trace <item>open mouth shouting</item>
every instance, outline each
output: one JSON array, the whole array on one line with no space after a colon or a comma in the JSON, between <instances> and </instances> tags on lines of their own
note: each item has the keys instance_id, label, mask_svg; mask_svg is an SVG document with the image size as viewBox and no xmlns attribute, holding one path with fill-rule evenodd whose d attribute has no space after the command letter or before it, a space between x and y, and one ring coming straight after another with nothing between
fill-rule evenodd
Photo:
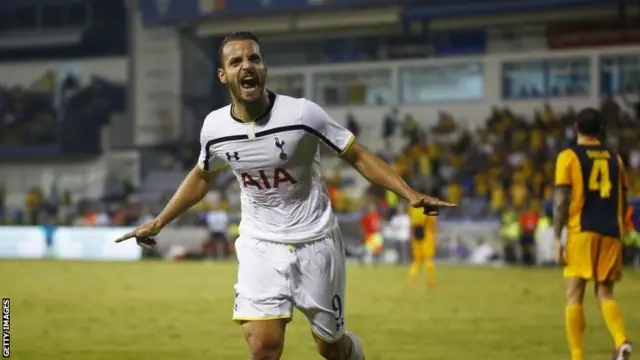
<instances>
[{"instance_id":1,"label":"open mouth shouting","mask_svg":"<svg viewBox=\"0 0 640 360\"><path fill-rule=\"evenodd\" d=\"M254 95L255 93L259 93L260 89L260 80L257 75L253 74L248 74L241 77L240 82L240 86L244 94L249 95Z\"/></svg>"}]
</instances>

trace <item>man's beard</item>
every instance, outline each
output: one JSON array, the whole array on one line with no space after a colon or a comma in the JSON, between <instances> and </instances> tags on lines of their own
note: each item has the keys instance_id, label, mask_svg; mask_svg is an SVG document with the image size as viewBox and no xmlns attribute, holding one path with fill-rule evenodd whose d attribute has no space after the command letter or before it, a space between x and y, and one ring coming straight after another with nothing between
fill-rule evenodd
<instances>
[{"instance_id":1,"label":"man's beard","mask_svg":"<svg viewBox=\"0 0 640 360\"><path fill-rule=\"evenodd\" d=\"M260 96L254 97L256 98L246 99L243 95L243 91L242 87L239 83L237 86L228 86L229 92L231 96L231 99L237 101L241 101L245 103L250 103L248 104L259 102L262 98L264 94L264 87L260 84L256 86L256 91L260 92Z\"/></svg>"}]
</instances>

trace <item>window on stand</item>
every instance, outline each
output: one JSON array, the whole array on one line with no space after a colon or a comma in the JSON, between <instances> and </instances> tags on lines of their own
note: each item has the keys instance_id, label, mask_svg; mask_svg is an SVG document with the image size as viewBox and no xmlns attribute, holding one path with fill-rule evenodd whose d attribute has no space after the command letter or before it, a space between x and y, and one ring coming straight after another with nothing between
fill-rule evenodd
<instances>
[{"instance_id":1,"label":"window on stand","mask_svg":"<svg viewBox=\"0 0 640 360\"><path fill-rule=\"evenodd\" d=\"M87 5L81 2L79 3L74 3L67 7L67 24L70 26L84 26L88 24L88 12Z\"/></svg>"},{"instance_id":2,"label":"window on stand","mask_svg":"<svg viewBox=\"0 0 640 360\"><path fill-rule=\"evenodd\" d=\"M34 30L37 28L38 24L36 7L31 6L17 9L15 15L16 15L14 23L15 23L17 29L24 30Z\"/></svg>"},{"instance_id":3,"label":"window on stand","mask_svg":"<svg viewBox=\"0 0 640 360\"><path fill-rule=\"evenodd\" d=\"M600 59L601 93L603 95L625 93L625 94L636 93L640 93L640 54L634 54L611 56L605 56Z\"/></svg>"},{"instance_id":4,"label":"window on stand","mask_svg":"<svg viewBox=\"0 0 640 360\"><path fill-rule=\"evenodd\" d=\"M294 97L299 98L306 97L305 93L304 74L291 74L289 75L269 75L267 82L267 87L268 89L277 93Z\"/></svg>"},{"instance_id":5,"label":"window on stand","mask_svg":"<svg viewBox=\"0 0 640 360\"><path fill-rule=\"evenodd\" d=\"M320 104L328 106L363 105L388 105L391 101L391 71L384 69L377 70L371 70L315 74L314 79L314 94L316 101Z\"/></svg>"},{"instance_id":6,"label":"window on stand","mask_svg":"<svg viewBox=\"0 0 640 360\"><path fill-rule=\"evenodd\" d=\"M545 96L546 91L545 76L545 68L544 61L525 61L523 62L517 62L505 63L503 66L503 97L506 99L524 99L541 97Z\"/></svg>"},{"instance_id":7,"label":"window on stand","mask_svg":"<svg viewBox=\"0 0 640 360\"><path fill-rule=\"evenodd\" d=\"M41 12L42 26L45 28L59 28L64 25L66 20L65 8L61 6L45 6L41 8Z\"/></svg>"},{"instance_id":8,"label":"window on stand","mask_svg":"<svg viewBox=\"0 0 640 360\"><path fill-rule=\"evenodd\" d=\"M549 61L549 92L551 97L586 96L590 93L590 64L589 59L562 59Z\"/></svg>"},{"instance_id":9,"label":"window on stand","mask_svg":"<svg viewBox=\"0 0 640 360\"><path fill-rule=\"evenodd\" d=\"M400 96L401 102L409 104L444 101L459 101L482 100L484 93L484 77L483 68L481 63L473 63L471 64L466 64L412 67L404 68L400 69Z\"/></svg>"},{"instance_id":10,"label":"window on stand","mask_svg":"<svg viewBox=\"0 0 640 360\"><path fill-rule=\"evenodd\" d=\"M590 72L590 60L586 58L567 58L565 59L547 59L505 62L502 67L503 71L502 87L503 98L509 100L543 98L550 98L584 96L588 96L590 92L591 77Z\"/></svg>"},{"instance_id":11,"label":"window on stand","mask_svg":"<svg viewBox=\"0 0 640 360\"><path fill-rule=\"evenodd\" d=\"M9 9L3 9L5 10L0 10L0 31L3 31L12 29L14 21L15 16L13 11Z\"/></svg>"}]
</instances>

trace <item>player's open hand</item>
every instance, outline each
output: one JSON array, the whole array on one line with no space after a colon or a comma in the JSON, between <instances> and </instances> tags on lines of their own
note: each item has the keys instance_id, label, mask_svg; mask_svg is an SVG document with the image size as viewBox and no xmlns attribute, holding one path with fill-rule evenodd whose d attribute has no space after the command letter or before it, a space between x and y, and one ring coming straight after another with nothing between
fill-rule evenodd
<instances>
[{"instance_id":1,"label":"player's open hand","mask_svg":"<svg viewBox=\"0 0 640 360\"><path fill-rule=\"evenodd\" d=\"M426 215L435 216L439 215L439 208L452 208L457 206L457 204L452 203L441 200L437 198L425 195L426 194L417 193L409 199L410 206L416 208L423 208Z\"/></svg>"},{"instance_id":2,"label":"player's open hand","mask_svg":"<svg viewBox=\"0 0 640 360\"><path fill-rule=\"evenodd\" d=\"M156 243L155 239L152 237L156 235L162 230L162 226L155 220L151 221L138 227L130 232L125 234L119 238L114 241L117 243L119 243L129 239L135 238L137 244L143 248L147 250L151 250Z\"/></svg>"}]
</instances>

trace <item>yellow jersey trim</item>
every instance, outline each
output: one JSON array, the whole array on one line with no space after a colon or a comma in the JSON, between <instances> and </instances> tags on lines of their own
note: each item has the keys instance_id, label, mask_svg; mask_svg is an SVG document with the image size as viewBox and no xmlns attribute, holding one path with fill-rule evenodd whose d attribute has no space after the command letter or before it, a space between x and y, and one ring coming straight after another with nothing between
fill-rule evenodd
<instances>
[{"instance_id":1,"label":"yellow jersey trim","mask_svg":"<svg viewBox=\"0 0 640 360\"><path fill-rule=\"evenodd\" d=\"M274 320L287 319L289 323L292 319L292 315L288 314L290 315L269 316L261 317L233 317L232 320L233 321L239 324L239 323L253 321L263 321Z\"/></svg>"},{"instance_id":2,"label":"yellow jersey trim","mask_svg":"<svg viewBox=\"0 0 640 360\"><path fill-rule=\"evenodd\" d=\"M343 150L341 151L339 155L341 156L345 154L351 147L355 141L355 137L356 136L352 135L349 140L347 144Z\"/></svg>"},{"instance_id":3,"label":"yellow jersey trim","mask_svg":"<svg viewBox=\"0 0 640 360\"><path fill-rule=\"evenodd\" d=\"M210 173L223 170L229 166L229 164L225 164L209 170L205 170L204 168L204 164L200 162L197 163L198 167L202 172L206 173Z\"/></svg>"}]
</instances>

